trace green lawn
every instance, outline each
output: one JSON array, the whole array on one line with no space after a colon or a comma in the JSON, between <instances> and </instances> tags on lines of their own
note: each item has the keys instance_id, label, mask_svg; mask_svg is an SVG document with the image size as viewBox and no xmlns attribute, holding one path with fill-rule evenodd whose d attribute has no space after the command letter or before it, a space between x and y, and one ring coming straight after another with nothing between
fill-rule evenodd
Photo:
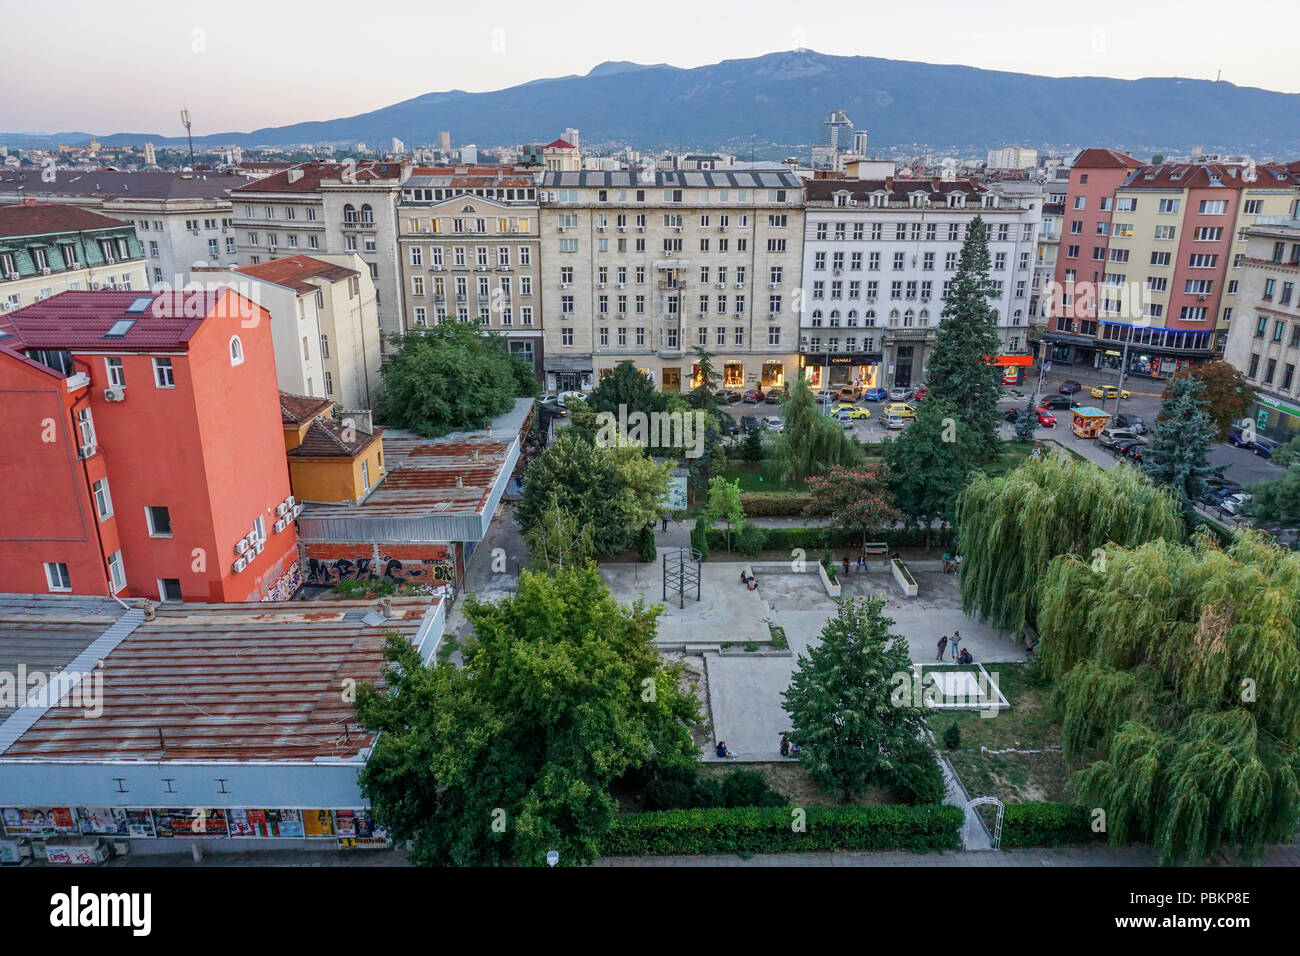
<instances>
[{"instance_id":1,"label":"green lawn","mask_svg":"<svg viewBox=\"0 0 1300 956\"><path fill-rule=\"evenodd\" d=\"M983 472L991 477L997 477L1013 470L1028 458L1033 448L1033 442L1021 442L1009 441L1004 443L1000 451L992 460L982 467Z\"/></svg>"},{"instance_id":2,"label":"green lawn","mask_svg":"<svg viewBox=\"0 0 1300 956\"><path fill-rule=\"evenodd\" d=\"M752 467L743 461L728 461L726 467L718 473L729 481L739 479L741 492L803 492L807 490L804 482L793 482L784 487L764 478L761 464Z\"/></svg>"}]
</instances>

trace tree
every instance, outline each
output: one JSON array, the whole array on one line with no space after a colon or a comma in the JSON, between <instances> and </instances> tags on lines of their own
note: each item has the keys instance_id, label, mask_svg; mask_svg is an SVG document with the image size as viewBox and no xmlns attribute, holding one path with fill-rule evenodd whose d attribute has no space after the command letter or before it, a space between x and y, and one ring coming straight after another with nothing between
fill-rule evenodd
<instances>
[{"instance_id":1,"label":"tree","mask_svg":"<svg viewBox=\"0 0 1300 956\"><path fill-rule=\"evenodd\" d=\"M741 452L743 460L750 466L756 466L763 459L764 445L762 435L759 429L755 428L747 432L741 444Z\"/></svg>"},{"instance_id":2,"label":"tree","mask_svg":"<svg viewBox=\"0 0 1300 956\"><path fill-rule=\"evenodd\" d=\"M1249 490L1251 497L1240 509L1245 515L1259 522L1279 525L1286 528L1300 527L1300 465L1292 465L1282 477L1250 485Z\"/></svg>"},{"instance_id":3,"label":"tree","mask_svg":"<svg viewBox=\"0 0 1300 956\"><path fill-rule=\"evenodd\" d=\"M1151 443L1145 448L1142 463L1144 472L1155 482L1171 488L1188 529L1196 522L1194 503L1204 497L1208 489L1205 479L1213 470L1208 461L1213 427L1203 397L1206 386L1197 378L1183 377L1170 383L1151 433Z\"/></svg>"},{"instance_id":4,"label":"tree","mask_svg":"<svg viewBox=\"0 0 1300 956\"><path fill-rule=\"evenodd\" d=\"M566 428L526 472L523 496L517 510L517 517L525 535L541 523L546 511L554 503L576 517L583 527L590 527L596 552L605 555L618 554L630 547L643 522L633 525L627 524L623 501L624 487L611 450L595 446L578 434Z\"/></svg>"},{"instance_id":5,"label":"tree","mask_svg":"<svg viewBox=\"0 0 1300 956\"><path fill-rule=\"evenodd\" d=\"M719 475L711 480L709 487L708 499L703 518L710 526L724 521L727 529L728 550L731 550L731 534L744 526L744 511L740 499L739 480L729 481Z\"/></svg>"},{"instance_id":6,"label":"tree","mask_svg":"<svg viewBox=\"0 0 1300 956\"><path fill-rule=\"evenodd\" d=\"M705 411L712 417L719 411L717 401L714 396L720 377L713 364L714 355L702 346L695 346L692 350L694 357L694 366L693 387L687 396L693 408Z\"/></svg>"},{"instance_id":7,"label":"tree","mask_svg":"<svg viewBox=\"0 0 1300 956\"><path fill-rule=\"evenodd\" d=\"M1056 680L1063 713L1062 746L1068 759L1095 752L1097 759L1073 778L1072 786L1085 806L1103 808L1113 841L1150 840L1165 863L1189 864L1234 847L1250 858L1268 843L1291 839L1300 821L1297 749L1300 744L1300 657L1300 555L1283 551L1259 532L1239 532L1225 551L1209 533L1197 532L1189 545L1161 539L1133 548L1107 546L1100 561L1063 556L1052 563L1042 582L1040 665Z\"/></svg>"},{"instance_id":8,"label":"tree","mask_svg":"<svg viewBox=\"0 0 1300 956\"><path fill-rule=\"evenodd\" d=\"M1034 441L1034 431L1036 424L1036 414L1032 400L1018 413L1015 423L1014 439L1018 442L1028 443Z\"/></svg>"},{"instance_id":9,"label":"tree","mask_svg":"<svg viewBox=\"0 0 1300 956\"><path fill-rule=\"evenodd\" d=\"M1289 468L1294 464L1300 463L1300 435L1297 435L1274 450L1270 459L1274 464L1284 468Z\"/></svg>"},{"instance_id":10,"label":"tree","mask_svg":"<svg viewBox=\"0 0 1300 956\"><path fill-rule=\"evenodd\" d=\"M574 515L559 505L558 500L554 498L539 520L524 534L523 539L530 551L529 566L533 571L549 573L568 567L579 566L593 557L595 552L593 529L590 525L582 525Z\"/></svg>"},{"instance_id":11,"label":"tree","mask_svg":"<svg viewBox=\"0 0 1300 956\"><path fill-rule=\"evenodd\" d=\"M929 529L935 521L952 525L957 497L966 484L980 454L974 443L971 429L959 419L953 406L946 401L929 398L920 406L914 423L896 438L882 446L894 498L910 526Z\"/></svg>"},{"instance_id":12,"label":"tree","mask_svg":"<svg viewBox=\"0 0 1300 956\"><path fill-rule=\"evenodd\" d=\"M1161 397L1165 400L1170 398L1174 381L1190 377L1203 383L1206 388L1202 397L1207 406L1207 411L1215 428L1214 441L1222 441L1226 439L1232 425L1247 416L1255 401L1255 391L1240 370L1225 361L1213 361L1177 371Z\"/></svg>"},{"instance_id":13,"label":"tree","mask_svg":"<svg viewBox=\"0 0 1300 956\"><path fill-rule=\"evenodd\" d=\"M608 791L613 779L652 760L674 766L692 766L699 756L688 729L699 720L695 695L680 688L681 665L664 666L654 645L659 609L622 605L613 598L592 564L544 575L524 571L516 594L493 604L466 598L465 614L474 629L462 669L443 662L426 668L410 642L391 635L385 647L386 669L383 688L362 684L356 703L357 721L378 735L360 787L395 840L412 842L411 861L424 865L544 864L547 850L557 850L564 865L591 861L618 805Z\"/></svg>"},{"instance_id":14,"label":"tree","mask_svg":"<svg viewBox=\"0 0 1300 956\"><path fill-rule=\"evenodd\" d=\"M1161 153L1155 153L1152 158L1152 165L1159 165L1163 164L1165 156Z\"/></svg>"},{"instance_id":15,"label":"tree","mask_svg":"<svg viewBox=\"0 0 1300 956\"><path fill-rule=\"evenodd\" d=\"M957 269L942 311L942 317L927 364L926 381L930 391L929 401L940 399L950 404L961 421L969 427L981 457L989 457L998 447L1000 370L989 363L989 358L998 354L1001 347L997 329L997 312L989 303L989 259L986 224L978 214L968 226Z\"/></svg>"},{"instance_id":16,"label":"tree","mask_svg":"<svg viewBox=\"0 0 1300 956\"><path fill-rule=\"evenodd\" d=\"M635 531L652 527L664 512L672 464L667 462L657 464L641 449L629 446L607 449L622 489L615 504L621 525Z\"/></svg>"},{"instance_id":17,"label":"tree","mask_svg":"<svg viewBox=\"0 0 1300 956\"><path fill-rule=\"evenodd\" d=\"M864 547L869 531L890 527L903 516L894 502L886 469L882 467L861 466L854 468L835 466L824 476L812 476L808 482L811 499L806 514L829 516L834 526L859 531Z\"/></svg>"},{"instance_id":18,"label":"tree","mask_svg":"<svg viewBox=\"0 0 1300 956\"><path fill-rule=\"evenodd\" d=\"M1182 539L1182 528L1174 502L1168 490L1153 485L1134 469L1119 468L1104 470L1091 463L1051 455L1027 460L1012 472L994 479L979 473L958 497L956 518L960 529L958 553L964 556L961 579L963 608L1001 628L1017 631L1038 618L1039 584L1052 558L1066 553L1090 560L1096 550L1112 542L1126 547L1162 538Z\"/></svg>"},{"instance_id":19,"label":"tree","mask_svg":"<svg viewBox=\"0 0 1300 956\"><path fill-rule=\"evenodd\" d=\"M377 407L379 420L392 427L406 428L426 437L446 434L452 430L485 428L495 418L510 410L516 397L537 394L537 380L532 368L507 354L498 335L484 335L467 323L447 322L431 328L393 338L396 349L383 367L384 390Z\"/></svg>"},{"instance_id":20,"label":"tree","mask_svg":"<svg viewBox=\"0 0 1300 956\"><path fill-rule=\"evenodd\" d=\"M902 766L915 755L925 728L924 710L911 700L898 707L894 694L898 675L906 675L910 687L911 665L907 642L890 630L894 622L883 614L884 600L877 598L863 600L843 599L836 614L822 629L820 642L801 653L789 687L783 693L783 706L791 721L790 739L801 746L800 763L825 791L836 794L846 801L872 784L895 780Z\"/></svg>"},{"instance_id":21,"label":"tree","mask_svg":"<svg viewBox=\"0 0 1300 956\"><path fill-rule=\"evenodd\" d=\"M612 373L602 378L596 388L589 393L586 399L587 405L597 413L606 412L617 417L622 406L625 415L640 411L647 415L666 410L667 397L656 389L647 376L637 369L631 361L623 361L616 366Z\"/></svg>"},{"instance_id":22,"label":"tree","mask_svg":"<svg viewBox=\"0 0 1300 956\"><path fill-rule=\"evenodd\" d=\"M783 430L774 437L767 465L769 477L782 486L803 481L808 475L825 473L832 467L839 465L854 465L862 462L864 457L858 445L846 435L838 422L822 413L806 381L801 377L795 381L781 407L784 423Z\"/></svg>"}]
</instances>

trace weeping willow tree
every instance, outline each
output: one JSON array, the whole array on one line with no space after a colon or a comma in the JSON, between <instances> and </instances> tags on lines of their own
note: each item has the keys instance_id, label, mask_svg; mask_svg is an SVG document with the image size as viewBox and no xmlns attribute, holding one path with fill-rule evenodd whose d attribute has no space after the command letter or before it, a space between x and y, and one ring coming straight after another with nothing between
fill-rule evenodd
<instances>
[{"instance_id":1,"label":"weeping willow tree","mask_svg":"<svg viewBox=\"0 0 1300 956\"><path fill-rule=\"evenodd\" d=\"M1088 462L1050 455L1027 461L1014 471L994 479L979 474L958 497L959 552L964 558L961 582L964 609L1002 628L1018 630L1036 618L1040 583L1049 564L1058 554L1088 556L1109 542L1130 547L1162 537L1181 539L1183 529L1171 496L1133 469L1104 470Z\"/></svg>"},{"instance_id":2,"label":"weeping willow tree","mask_svg":"<svg viewBox=\"0 0 1300 956\"><path fill-rule=\"evenodd\" d=\"M1282 550L1260 533L1240 533L1225 551L1209 534L1197 534L1188 545L1160 539L1131 549L1109 546L1098 558L1061 557L1054 562L1043 579L1041 593L1042 667L1057 680L1057 699L1064 713L1062 744L1067 760L1095 750L1101 758L1075 775L1071 785L1085 806L1103 808L1113 840L1149 839L1165 863L1190 864L1218 851L1237 850L1250 859L1268 843L1290 839L1300 821L1300 557Z\"/></svg>"},{"instance_id":3,"label":"weeping willow tree","mask_svg":"<svg viewBox=\"0 0 1300 956\"><path fill-rule=\"evenodd\" d=\"M864 462L864 454L855 442L845 434L839 422L823 414L806 381L801 376L795 381L781 407L784 424L783 429L772 442L771 453L765 469L769 477L781 485L802 481L810 475L825 474L834 466L852 466Z\"/></svg>"}]
</instances>

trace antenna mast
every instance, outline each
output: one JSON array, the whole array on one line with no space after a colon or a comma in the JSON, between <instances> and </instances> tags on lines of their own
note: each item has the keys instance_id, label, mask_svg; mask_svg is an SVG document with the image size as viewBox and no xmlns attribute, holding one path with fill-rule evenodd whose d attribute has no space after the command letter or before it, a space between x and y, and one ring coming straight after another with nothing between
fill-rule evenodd
<instances>
[{"instance_id":1,"label":"antenna mast","mask_svg":"<svg viewBox=\"0 0 1300 956\"><path fill-rule=\"evenodd\" d=\"M191 123L190 114L188 108L183 108L180 114L181 121L187 132L187 136L191 170L193 170L195 165L194 153L191 130Z\"/></svg>"}]
</instances>

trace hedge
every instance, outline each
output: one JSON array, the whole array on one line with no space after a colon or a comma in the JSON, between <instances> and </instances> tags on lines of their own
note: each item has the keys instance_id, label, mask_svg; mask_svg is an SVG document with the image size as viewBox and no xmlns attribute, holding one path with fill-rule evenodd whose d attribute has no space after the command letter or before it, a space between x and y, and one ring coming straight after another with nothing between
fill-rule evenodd
<instances>
[{"instance_id":1,"label":"hedge","mask_svg":"<svg viewBox=\"0 0 1300 956\"><path fill-rule=\"evenodd\" d=\"M862 542L861 533L855 530L828 526L763 528L764 536L763 550L789 551L799 547L810 553L824 548L850 549L855 556ZM885 541L891 548L906 547L923 547L925 543L925 529L895 528L869 531L866 537L867 541ZM953 548L957 534L953 528L931 529L930 536L932 546L936 548ZM725 529L708 529L708 542L711 548L725 551L727 543Z\"/></svg>"},{"instance_id":2,"label":"hedge","mask_svg":"<svg viewBox=\"0 0 1300 956\"><path fill-rule=\"evenodd\" d=\"M1095 833L1091 827L1091 815L1088 809L1079 805L1047 802L1028 802L1024 803L1010 803L1005 806L1001 842L1002 847L1037 847L1092 843L1105 839L1105 833Z\"/></svg>"},{"instance_id":3,"label":"hedge","mask_svg":"<svg viewBox=\"0 0 1300 956\"><path fill-rule=\"evenodd\" d=\"M889 806L857 807L807 807L804 832L794 830L794 808L691 809L622 814L616 816L612 830L602 838L600 853L607 856L665 854L767 853L845 850L878 850L901 849L925 852L959 848L962 809L948 806Z\"/></svg>"},{"instance_id":4,"label":"hedge","mask_svg":"<svg viewBox=\"0 0 1300 956\"><path fill-rule=\"evenodd\" d=\"M769 516L801 516L811 502L811 494L804 492L745 492L740 494L740 501L746 517Z\"/></svg>"}]
</instances>

